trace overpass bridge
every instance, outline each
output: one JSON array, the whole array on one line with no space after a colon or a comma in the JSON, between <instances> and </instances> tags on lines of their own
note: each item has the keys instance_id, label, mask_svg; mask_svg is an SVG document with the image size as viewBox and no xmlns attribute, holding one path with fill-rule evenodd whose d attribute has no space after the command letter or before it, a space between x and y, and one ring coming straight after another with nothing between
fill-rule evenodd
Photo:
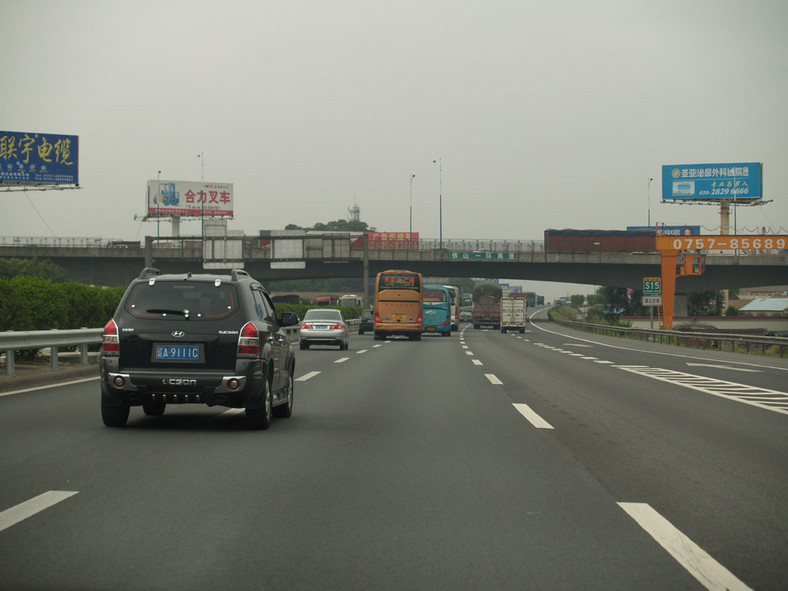
<instances>
[{"instance_id":1,"label":"overpass bridge","mask_svg":"<svg viewBox=\"0 0 788 591\"><path fill-rule=\"evenodd\" d=\"M435 240L420 240L418 249L373 249L363 235L328 232L277 236L264 240L257 238L146 237L144 244L97 238L0 238L0 257L49 259L64 269L71 280L89 284L124 287L147 266L155 266L163 272L200 273L241 266L263 283L273 280L314 278L365 278L364 286L380 271L392 268L406 268L433 277L495 278L560 282L640 289L644 277L661 276L660 255L655 252L621 253L599 252L547 252L542 241L466 240L442 240L442 246ZM703 291L788 284L788 254L784 251L738 251L721 254L707 253L704 274L696 276L684 276L677 279L676 292L682 294Z\"/></svg>"}]
</instances>

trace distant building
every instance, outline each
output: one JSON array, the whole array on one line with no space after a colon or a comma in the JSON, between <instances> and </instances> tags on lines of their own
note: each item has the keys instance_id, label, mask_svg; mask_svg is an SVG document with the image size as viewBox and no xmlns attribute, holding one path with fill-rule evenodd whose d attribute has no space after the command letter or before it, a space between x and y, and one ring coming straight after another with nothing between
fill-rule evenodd
<instances>
[{"instance_id":1,"label":"distant building","mask_svg":"<svg viewBox=\"0 0 788 591\"><path fill-rule=\"evenodd\" d=\"M758 316L769 316L788 317L788 297L760 297L754 299L739 309L739 314L743 315Z\"/></svg>"}]
</instances>

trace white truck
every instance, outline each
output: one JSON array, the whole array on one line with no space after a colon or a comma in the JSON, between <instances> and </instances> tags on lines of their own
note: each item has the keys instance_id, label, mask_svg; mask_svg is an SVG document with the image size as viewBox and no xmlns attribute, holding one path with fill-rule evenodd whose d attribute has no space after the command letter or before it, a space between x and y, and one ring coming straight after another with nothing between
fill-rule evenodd
<instances>
[{"instance_id":1,"label":"white truck","mask_svg":"<svg viewBox=\"0 0 788 591\"><path fill-rule=\"evenodd\" d=\"M526 294L512 294L500 300L500 329L502 333L506 332L511 329L524 333L526 325L526 313L527 309Z\"/></svg>"}]
</instances>

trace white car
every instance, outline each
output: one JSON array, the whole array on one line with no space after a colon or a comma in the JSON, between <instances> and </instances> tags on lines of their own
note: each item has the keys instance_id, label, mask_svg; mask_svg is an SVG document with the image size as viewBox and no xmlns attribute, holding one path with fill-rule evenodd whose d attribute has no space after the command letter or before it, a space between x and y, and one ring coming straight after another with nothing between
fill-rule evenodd
<instances>
[{"instance_id":1,"label":"white car","mask_svg":"<svg viewBox=\"0 0 788 591\"><path fill-rule=\"evenodd\" d=\"M301 350L307 349L312 345L338 345L341 351L349 348L349 333L347 325L340 311L335 309L322 309L318 308L308 310L301 321L299 335Z\"/></svg>"}]
</instances>

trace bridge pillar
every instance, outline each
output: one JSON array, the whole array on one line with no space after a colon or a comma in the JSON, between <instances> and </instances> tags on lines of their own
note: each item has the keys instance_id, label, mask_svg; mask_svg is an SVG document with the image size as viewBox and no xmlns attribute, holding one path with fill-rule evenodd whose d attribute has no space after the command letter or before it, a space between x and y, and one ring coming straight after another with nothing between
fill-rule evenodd
<instances>
[{"instance_id":1,"label":"bridge pillar","mask_svg":"<svg viewBox=\"0 0 788 591\"><path fill-rule=\"evenodd\" d=\"M144 267L153 267L153 236L145 236L144 254L145 260Z\"/></svg>"},{"instance_id":2,"label":"bridge pillar","mask_svg":"<svg viewBox=\"0 0 788 591\"><path fill-rule=\"evenodd\" d=\"M677 268L678 250L666 250L661 252L661 271L662 289L663 311L664 315L663 322L663 327L668 330L673 330L673 322Z\"/></svg>"}]
</instances>

